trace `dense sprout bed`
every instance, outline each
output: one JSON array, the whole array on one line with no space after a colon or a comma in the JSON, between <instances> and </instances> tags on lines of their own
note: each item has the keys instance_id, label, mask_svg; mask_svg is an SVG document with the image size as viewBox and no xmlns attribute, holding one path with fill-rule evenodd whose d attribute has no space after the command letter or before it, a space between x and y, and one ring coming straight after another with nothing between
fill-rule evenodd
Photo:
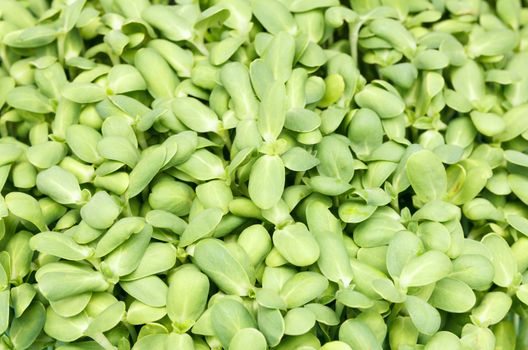
<instances>
[{"instance_id":1,"label":"dense sprout bed","mask_svg":"<svg viewBox=\"0 0 528 350\"><path fill-rule=\"evenodd\" d=\"M0 0L0 349L118 350L223 350L376 350L515 350L528 349L528 85L528 10L520 0L252 0L178 0L174 2L141 0Z\"/></svg>"}]
</instances>

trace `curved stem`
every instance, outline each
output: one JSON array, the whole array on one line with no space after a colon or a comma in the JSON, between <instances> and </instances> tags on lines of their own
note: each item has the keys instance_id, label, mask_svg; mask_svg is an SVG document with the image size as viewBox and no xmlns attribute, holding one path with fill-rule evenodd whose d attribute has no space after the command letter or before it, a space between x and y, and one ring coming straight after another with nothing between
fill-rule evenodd
<instances>
[{"instance_id":1,"label":"curved stem","mask_svg":"<svg viewBox=\"0 0 528 350\"><path fill-rule=\"evenodd\" d=\"M3 65L7 71L9 71L11 66L11 62L9 62L7 54L6 46L2 44L0 44L0 59Z\"/></svg>"},{"instance_id":2,"label":"curved stem","mask_svg":"<svg viewBox=\"0 0 528 350\"><path fill-rule=\"evenodd\" d=\"M117 350L117 347L113 346L108 339L103 333L97 333L92 335L91 334L91 338L95 340L98 344L106 350Z\"/></svg>"},{"instance_id":3,"label":"curved stem","mask_svg":"<svg viewBox=\"0 0 528 350\"><path fill-rule=\"evenodd\" d=\"M133 342L135 343L137 340L137 334L136 330L133 325L132 325L127 322L123 321L122 323L124 324L128 331L131 337Z\"/></svg>"},{"instance_id":4,"label":"curved stem","mask_svg":"<svg viewBox=\"0 0 528 350\"><path fill-rule=\"evenodd\" d=\"M398 212L400 212L399 202L398 195L396 195L396 197L392 199L390 204L393 209Z\"/></svg>"},{"instance_id":5,"label":"curved stem","mask_svg":"<svg viewBox=\"0 0 528 350\"><path fill-rule=\"evenodd\" d=\"M232 142L230 138L229 131L225 129L221 129L217 131L217 133L221 138L225 145L228 151L231 152Z\"/></svg>"},{"instance_id":6,"label":"curved stem","mask_svg":"<svg viewBox=\"0 0 528 350\"><path fill-rule=\"evenodd\" d=\"M300 185L302 183L302 179L304 176L305 172L303 171L299 172L298 172L295 174L294 185Z\"/></svg>"},{"instance_id":7,"label":"curved stem","mask_svg":"<svg viewBox=\"0 0 528 350\"><path fill-rule=\"evenodd\" d=\"M353 58L356 65L357 66L359 62L358 53L358 42L359 32L361 28L364 23L365 22L359 19L354 22L349 23L349 33L350 49L352 58Z\"/></svg>"},{"instance_id":8,"label":"curved stem","mask_svg":"<svg viewBox=\"0 0 528 350\"><path fill-rule=\"evenodd\" d=\"M401 304L394 304L391 314L388 318L386 323L389 325L390 323L394 321L399 314L403 307L404 306L400 303Z\"/></svg>"},{"instance_id":9,"label":"curved stem","mask_svg":"<svg viewBox=\"0 0 528 350\"><path fill-rule=\"evenodd\" d=\"M65 40L66 34L62 32L57 35L57 43L58 59L61 64L64 64L64 52Z\"/></svg>"}]
</instances>

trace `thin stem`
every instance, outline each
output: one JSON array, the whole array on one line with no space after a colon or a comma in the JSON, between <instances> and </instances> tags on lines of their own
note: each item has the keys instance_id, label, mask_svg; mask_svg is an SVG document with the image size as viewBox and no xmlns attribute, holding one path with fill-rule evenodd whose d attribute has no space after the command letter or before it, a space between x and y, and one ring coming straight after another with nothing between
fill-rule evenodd
<instances>
[{"instance_id":1,"label":"thin stem","mask_svg":"<svg viewBox=\"0 0 528 350\"><path fill-rule=\"evenodd\" d=\"M392 199L390 205L391 203L391 206L395 211L400 212L398 196L397 194L396 198L394 198Z\"/></svg>"},{"instance_id":2,"label":"thin stem","mask_svg":"<svg viewBox=\"0 0 528 350\"><path fill-rule=\"evenodd\" d=\"M343 197L343 195L339 196L335 196L333 199L333 206L337 208L340 206L341 201L341 197Z\"/></svg>"},{"instance_id":3,"label":"thin stem","mask_svg":"<svg viewBox=\"0 0 528 350\"><path fill-rule=\"evenodd\" d=\"M108 55L112 63L112 65L119 65L120 63L119 57L111 52L110 51L109 49Z\"/></svg>"},{"instance_id":4,"label":"thin stem","mask_svg":"<svg viewBox=\"0 0 528 350\"><path fill-rule=\"evenodd\" d=\"M302 179L305 173L304 171L300 171L302 172L298 172L295 174L294 185L300 185L302 183Z\"/></svg>"},{"instance_id":5,"label":"thin stem","mask_svg":"<svg viewBox=\"0 0 528 350\"><path fill-rule=\"evenodd\" d=\"M201 54L206 57L210 56L209 55L209 52L205 46L203 42L203 37L196 37L191 43L199 52Z\"/></svg>"},{"instance_id":6,"label":"thin stem","mask_svg":"<svg viewBox=\"0 0 528 350\"><path fill-rule=\"evenodd\" d=\"M3 137L7 137L8 135L8 131L6 123L2 121L0 121L0 136Z\"/></svg>"},{"instance_id":7,"label":"thin stem","mask_svg":"<svg viewBox=\"0 0 528 350\"><path fill-rule=\"evenodd\" d=\"M92 335L91 334L91 338L95 340L98 344L106 350L117 350L117 347L113 346L108 339L103 333L100 332Z\"/></svg>"},{"instance_id":8,"label":"thin stem","mask_svg":"<svg viewBox=\"0 0 528 350\"><path fill-rule=\"evenodd\" d=\"M220 129L222 130L218 130L217 133L221 138L227 148L230 153L231 151L232 144L228 130L224 129Z\"/></svg>"},{"instance_id":9,"label":"thin stem","mask_svg":"<svg viewBox=\"0 0 528 350\"><path fill-rule=\"evenodd\" d=\"M341 317L344 311L345 307L346 306L342 303L336 300L335 303L335 311L338 318L341 319ZM345 287L340 281L338 284L339 291L345 290L349 288L350 286L350 285ZM352 286L351 290L353 288Z\"/></svg>"},{"instance_id":10,"label":"thin stem","mask_svg":"<svg viewBox=\"0 0 528 350\"><path fill-rule=\"evenodd\" d=\"M340 320L343 313L344 309L344 304L343 304L340 302L336 301L335 304L335 313Z\"/></svg>"},{"instance_id":11,"label":"thin stem","mask_svg":"<svg viewBox=\"0 0 528 350\"><path fill-rule=\"evenodd\" d=\"M136 135L138 140L139 146L143 149L149 148L148 147L148 143L145 137L145 133L141 132L137 132Z\"/></svg>"},{"instance_id":12,"label":"thin stem","mask_svg":"<svg viewBox=\"0 0 528 350\"><path fill-rule=\"evenodd\" d=\"M4 45L0 45L0 58L4 67L8 71L10 70L11 64L8 59L6 48L6 46Z\"/></svg>"},{"instance_id":13,"label":"thin stem","mask_svg":"<svg viewBox=\"0 0 528 350\"><path fill-rule=\"evenodd\" d=\"M64 52L65 40L66 34L62 32L60 32L57 36L57 45L58 55L58 59L61 64L64 64Z\"/></svg>"},{"instance_id":14,"label":"thin stem","mask_svg":"<svg viewBox=\"0 0 528 350\"><path fill-rule=\"evenodd\" d=\"M386 323L389 324L396 319L402 309L402 304L395 304L389 317L388 318Z\"/></svg>"},{"instance_id":15,"label":"thin stem","mask_svg":"<svg viewBox=\"0 0 528 350\"><path fill-rule=\"evenodd\" d=\"M133 343L135 343L137 339L137 332L133 325L132 325L127 322L122 321L124 322L123 323L127 329L132 339Z\"/></svg>"},{"instance_id":16,"label":"thin stem","mask_svg":"<svg viewBox=\"0 0 528 350\"><path fill-rule=\"evenodd\" d=\"M130 206L129 199L130 198L125 198L124 201L124 207L123 205L124 215L127 217L134 216L132 212L132 210Z\"/></svg>"},{"instance_id":17,"label":"thin stem","mask_svg":"<svg viewBox=\"0 0 528 350\"><path fill-rule=\"evenodd\" d=\"M363 21L358 19L355 22L349 23L349 35L350 47L351 55L357 67L359 62L358 53L358 41L359 33L360 29L364 23Z\"/></svg>"}]
</instances>

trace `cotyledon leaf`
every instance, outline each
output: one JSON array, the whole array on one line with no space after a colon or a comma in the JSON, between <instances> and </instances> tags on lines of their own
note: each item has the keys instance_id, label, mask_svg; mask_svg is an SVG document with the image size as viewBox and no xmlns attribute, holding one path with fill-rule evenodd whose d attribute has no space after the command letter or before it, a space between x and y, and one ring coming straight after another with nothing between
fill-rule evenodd
<instances>
[{"instance_id":1,"label":"cotyledon leaf","mask_svg":"<svg viewBox=\"0 0 528 350\"><path fill-rule=\"evenodd\" d=\"M336 135L331 135L323 138L319 144L318 142L316 149L318 158L320 162L317 166L320 175L336 178L348 183L352 178L354 174L353 155L347 143L349 141L345 138L342 138Z\"/></svg>"},{"instance_id":2,"label":"cotyledon leaf","mask_svg":"<svg viewBox=\"0 0 528 350\"><path fill-rule=\"evenodd\" d=\"M436 283L435 288L429 299L429 303L436 308L442 310L453 313L464 313L471 309L476 304L476 298L475 294L468 285L461 281L450 278L444 278Z\"/></svg>"},{"instance_id":3,"label":"cotyledon leaf","mask_svg":"<svg viewBox=\"0 0 528 350\"><path fill-rule=\"evenodd\" d=\"M382 349L381 344L379 344L374 334L367 324L361 320L355 319L349 319L342 324L339 329L339 339L347 344L354 349L363 350L371 349L380 350Z\"/></svg>"},{"instance_id":4,"label":"cotyledon leaf","mask_svg":"<svg viewBox=\"0 0 528 350\"><path fill-rule=\"evenodd\" d=\"M207 238L198 242L194 248L193 262L222 290L226 293L243 296L248 295L253 286L253 282L254 276L250 276L244 268L241 261L234 256L224 243L217 239Z\"/></svg>"},{"instance_id":5,"label":"cotyledon leaf","mask_svg":"<svg viewBox=\"0 0 528 350\"><path fill-rule=\"evenodd\" d=\"M491 232L482 239L482 243L484 243L491 253L492 259L491 261L494 267L495 271L493 282L498 285L504 287L508 287L512 284L517 273L517 265L511 249L505 240L500 236Z\"/></svg>"},{"instance_id":6,"label":"cotyledon leaf","mask_svg":"<svg viewBox=\"0 0 528 350\"><path fill-rule=\"evenodd\" d=\"M285 326L283 317L280 310L276 309L271 309L263 307L259 307L257 314L257 320L259 329L264 335L268 344L271 346L277 345L280 341L284 334L284 330Z\"/></svg>"},{"instance_id":7,"label":"cotyledon leaf","mask_svg":"<svg viewBox=\"0 0 528 350\"><path fill-rule=\"evenodd\" d=\"M53 301L90 291L103 291L107 289L109 285L101 273L94 271L88 271L76 268L71 270L62 269L45 273L37 277L38 286L40 291L48 300Z\"/></svg>"},{"instance_id":8,"label":"cotyledon leaf","mask_svg":"<svg viewBox=\"0 0 528 350\"><path fill-rule=\"evenodd\" d=\"M348 137L352 142L351 146L355 153L362 159L383 143L383 129L381 121L377 114L373 111L363 107L355 112L348 127Z\"/></svg>"},{"instance_id":9,"label":"cotyledon leaf","mask_svg":"<svg viewBox=\"0 0 528 350\"><path fill-rule=\"evenodd\" d=\"M275 80L279 82L285 82L290 78L292 71L292 66L295 56L295 40L292 35L284 31L282 31L273 36L263 55L264 62L268 65Z\"/></svg>"},{"instance_id":10,"label":"cotyledon leaf","mask_svg":"<svg viewBox=\"0 0 528 350\"><path fill-rule=\"evenodd\" d=\"M98 85L91 83L85 83L73 82L64 86L62 90L62 95L66 98L74 102L79 103L93 103L98 102L104 99L106 95L104 88Z\"/></svg>"},{"instance_id":11,"label":"cotyledon leaf","mask_svg":"<svg viewBox=\"0 0 528 350\"><path fill-rule=\"evenodd\" d=\"M249 179L249 195L256 205L262 209L268 209L272 207L278 202L282 195L284 189L285 179L285 171L283 161L279 156L273 155L262 155L255 163L252 168Z\"/></svg>"},{"instance_id":12,"label":"cotyledon leaf","mask_svg":"<svg viewBox=\"0 0 528 350\"><path fill-rule=\"evenodd\" d=\"M126 138L122 136L105 136L98 142L97 146L97 150L102 157L109 160L118 161L124 163L133 168L137 163L140 157L140 153L138 149L133 145L131 141Z\"/></svg>"},{"instance_id":13,"label":"cotyledon leaf","mask_svg":"<svg viewBox=\"0 0 528 350\"><path fill-rule=\"evenodd\" d=\"M362 309L366 309L370 308L374 306L374 301L360 292L348 288L339 290L336 294L336 301L348 307L353 308Z\"/></svg>"},{"instance_id":14,"label":"cotyledon leaf","mask_svg":"<svg viewBox=\"0 0 528 350\"><path fill-rule=\"evenodd\" d=\"M441 321L440 314L436 309L425 301L418 297L413 296L409 294L406 299L404 304L416 328L422 333L430 335L434 334L439 329Z\"/></svg>"},{"instance_id":15,"label":"cotyledon leaf","mask_svg":"<svg viewBox=\"0 0 528 350\"><path fill-rule=\"evenodd\" d=\"M239 330L246 328L256 328L256 322L244 305L237 301L227 298L223 298L223 299L214 304L211 310L211 322L215 334L219 339L221 343L228 347L231 340Z\"/></svg>"},{"instance_id":16,"label":"cotyledon leaf","mask_svg":"<svg viewBox=\"0 0 528 350\"><path fill-rule=\"evenodd\" d=\"M229 211L229 205L233 199L233 194L231 189L227 183L223 181L219 180L214 180L202 184L196 187L195 191L197 197L205 208L218 208L222 210L223 214L227 214Z\"/></svg>"},{"instance_id":17,"label":"cotyledon leaf","mask_svg":"<svg viewBox=\"0 0 528 350\"><path fill-rule=\"evenodd\" d=\"M189 245L203 238L211 236L215 228L217 227L221 220L223 215L222 210L218 208L209 208L204 210L196 216L192 218L187 226L181 235L180 239L179 246L184 247Z\"/></svg>"},{"instance_id":18,"label":"cotyledon leaf","mask_svg":"<svg viewBox=\"0 0 528 350\"><path fill-rule=\"evenodd\" d=\"M353 278L353 273L349 261L349 257L344 246L344 241L341 233L328 230L328 231L314 231L314 237L318 244L320 249L319 259L318 259L317 264L323 275L331 281L336 282L341 282L346 287L348 286Z\"/></svg>"},{"instance_id":19,"label":"cotyledon leaf","mask_svg":"<svg viewBox=\"0 0 528 350\"><path fill-rule=\"evenodd\" d=\"M167 294L168 288L164 281L156 275L153 275L132 281L120 282L120 286L124 289L123 290L136 299L145 304L154 307L162 307L166 306L167 300Z\"/></svg>"},{"instance_id":20,"label":"cotyledon leaf","mask_svg":"<svg viewBox=\"0 0 528 350\"><path fill-rule=\"evenodd\" d=\"M507 293L497 291L487 293L481 301L479 305L472 310L471 315L472 322L476 325L486 327L498 323L506 316L512 305L512 299Z\"/></svg>"},{"instance_id":21,"label":"cotyledon leaf","mask_svg":"<svg viewBox=\"0 0 528 350\"><path fill-rule=\"evenodd\" d=\"M436 199L441 199L447 189L447 179L446 172L439 158L430 151L426 150L422 150L415 153L410 156L407 161L407 176L418 197L425 202Z\"/></svg>"},{"instance_id":22,"label":"cotyledon leaf","mask_svg":"<svg viewBox=\"0 0 528 350\"><path fill-rule=\"evenodd\" d=\"M141 13L142 18L158 29L169 39L175 41L190 39L192 35L191 29L191 25L187 20L176 13L170 10L170 7L161 5L152 5L145 8ZM176 25L170 25L170 23L176 23Z\"/></svg>"},{"instance_id":23,"label":"cotyledon leaf","mask_svg":"<svg viewBox=\"0 0 528 350\"><path fill-rule=\"evenodd\" d=\"M286 106L285 102L286 94L285 85L276 81L268 87L267 91L265 91L260 105L260 110L259 117L257 121L259 132L264 140L268 142L272 142L276 140L284 126L286 115Z\"/></svg>"},{"instance_id":24,"label":"cotyledon leaf","mask_svg":"<svg viewBox=\"0 0 528 350\"><path fill-rule=\"evenodd\" d=\"M279 1L273 0L268 2L266 1L259 0L252 2L252 9L255 16L270 33L275 34L284 31L293 34L296 29L296 24L292 15L285 6Z\"/></svg>"},{"instance_id":25,"label":"cotyledon leaf","mask_svg":"<svg viewBox=\"0 0 528 350\"><path fill-rule=\"evenodd\" d=\"M243 328L238 331L231 339L229 346L229 349L237 350L241 350L246 349L250 347L256 350L264 350L268 348L267 346L266 339L262 333L258 330L254 328Z\"/></svg>"},{"instance_id":26,"label":"cotyledon leaf","mask_svg":"<svg viewBox=\"0 0 528 350\"><path fill-rule=\"evenodd\" d=\"M258 111L258 101L254 93L252 88L248 70L246 66L239 62L231 62L227 64L220 70L219 77L221 83L231 97L234 108L237 118L241 120L246 119L256 119Z\"/></svg>"},{"instance_id":27,"label":"cotyledon leaf","mask_svg":"<svg viewBox=\"0 0 528 350\"><path fill-rule=\"evenodd\" d=\"M60 167L54 166L39 173L36 178L36 185L40 192L47 195L60 204L73 204L79 202L82 198L81 190L78 181L74 175Z\"/></svg>"},{"instance_id":28,"label":"cotyledon leaf","mask_svg":"<svg viewBox=\"0 0 528 350\"><path fill-rule=\"evenodd\" d=\"M138 50L134 57L134 65L140 72L146 82L149 93L155 98L172 98L179 80L178 78L165 59L152 48L146 47ZM178 23L183 23L178 20L177 18ZM167 13L171 11L163 11ZM160 79L161 76L165 78Z\"/></svg>"},{"instance_id":29,"label":"cotyledon leaf","mask_svg":"<svg viewBox=\"0 0 528 350\"><path fill-rule=\"evenodd\" d=\"M105 191L99 191L93 195L91 199L81 208L80 213L83 220L90 226L96 229L107 229L113 224L118 217L121 211L121 208L116 199Z\"/></svg>"},{"instance_id":30,"label":"cotyledon leaf","mask_svg":"<svg viewBox=\"0 0 528 350\"><path fill-rule=\"evenodd\" d=\"M44 307L40 301L36 301L19 317L14 319L11 325L9 332L11 341L16 348L23 349L29 348L40 334L44 326L46 318L46 312Z\"/></svg>"},{"instance_id":31,"label":"cotyledon leaf","mask_svg":"<svg viewBox=\"0 0 528 350\"><path fill-rule=\"evenodd\" d=\"M122 276L127 275L134 271L139 266L146 251L152 235L152 226L146 224L139 233L134 234L109 254L105 258L101 265L101 269L104 271L111 272L111 276Z\"/></svg>"},{"instance_id":32,"label":"cotyledon leaf","mask_svg":"<svg viewBox=\"0 0 528 350\"><path fill-rule=\"evenodd\" d=\"M176 97L172 103L172 110L177 118L184 124L192 130L200 133L209 132L215 132L219 131L220 121L214 112L210 108L203 104L197 99L189 97Z\"/></svg>"},{"instance_id":33,"label":"cotyledon leaf","mask_svg":"<svg viewBox=\"0 0 528 350\"><path fill-rule=\"evenodd\" d=\"M3 39L5 44L16 48L34 48L48 44L55 40L57 34L56 31L49 27L45 26L36 25L28 28L18 30L7 33Z\"/></svg>"},{"instance_id":34,"label":"cotyledon leaf","mask_svg":"<svg viewBox=\"0 0 528 350\"><path fill-rule=\"evenodd\" d=\"M134 325L148 323L158 320L165 316L167 313L166 308L162 307L152 307L140 302L136 300L129 305L126 316L126 321Z\"/></svg>"},{"instance_id":35,"label":"cotyledon leaf","mask_svg":"<svg viewBox=\"0 0 528 350\"><path fill-rule=\"evenodd\" d=\"M50 305L57 314L63 317L71 317L77 315L84 310L91 300L93 295L92 291L72 296L55 301L50 301Z\"/></svg>"},{"instance_id":36,"label":"cotyledon leaf","mask_svg":"<svg viewBox=\"0 0 528 350\"><path fill-rule=\"evenodd\" d=\"M47 229L42 211L39 205L37 200L29 195L21 192L11 192L6 195L5 200L5 204L10 212L21 219L26 220L34 224L38 229L42 231L46 231Z\"/></svg>"},{"instance_id":37,"label":"cotyledon leaf","mask_svg":"<svg viewBox=\"0 0 528 350\"><path fill-rule=\"evenodd\" d=\"M290 335L301 335L309 331L316 324L315 315L309 309L305 308L293 308L287 312L284 318L285 324L285 334Z\"/></svg>"},{"instance_id":38,"label":"cotyledon leaf","mask_svg":"<svg viewBox=\"0 0 528 350\"><path fill-rule=\"evenodd\" d=\"M225 170L223 162L221 158L206 149L198 149L184 162L178 165L177 168L188 175L200 181L205 181L224 178L225 174Z\"/></svg>"},{"instance_id":39,"label":"cotyledon leaf","mask_svg":"<svg viewBox=\"0 0 528 350\"><path fill-rule=\"evenodd\" d=\"M306 271L297 274L287 281L281 289L280 294L289 308L292 308L300 306L316 298L321 295L328 285L328 280L319 273Z\"/></svg>"},{"instance_id":40,"label":"cotyledon leaf","mask_svg":"<svg viewBox=\"0 0 528 350\"><path fill-rule=\"evenodd\" d=\"M122 301L117 301L100 312L91 322L89 327L85 330L85 334L89 335L93 335L111 330L114 327L121 321L125 314L125 303Z\"/></svg>"},{"instance_id":41,"label":"cotyledon leaf","mask_svg":"<svg viewBox=\"0 0 528 350\"><path fill-rule=\"evenodd\" d=\"M141 157L134 168L130 173L129 178L129 185L126 193L130 198L135 196L145 189L166 162L167 154L167 149L163 146L157 146L143 152Z\"/></svg>"},{"instance_id":42,"label":"cotyledon leaf","mask_svg":"<svg viewBox=\"0 0 528 350\"><path fill-rule=\"evenodd\" d=\"M169 284L167 304L167 313L176 328L184 332L191 327L200 316L205 309L210 285L207 276L201 272L193 264L185 264L177 269L169 278Z\"/></svg>"},{"instance_id":43,"label":"cotyledon leaf","mask_svg":"<svg viewBox=\"0 0 528 350\"><path fill-rule=\"evenodd\" d=\"M402 287L423 286L437 281L447 276L452 271L452 264L449 258L444 254L438 251L431 250L410 260L403 268L400 275L400 284Z\"/></svg>"},{"instance_id":44,"label":"cotyledon leaf","mask_svg":"<svg viewBox=\"0 0 528 350\"><path fill-rule=\"evenodd\" d=\"M272 236L274 245L284 258L292 264L296 266L307 266L312 264L319 258L320 252L319 245L312 234L303 223L294 223L274 232L273 237Z\"/></svg>"},{"instance_id":45,"label":"cotyledon leaf","mask_svg":"<svg viewBox=\"0 0 528 350\"><path fill-rule=\"evenodd\" d=\"M74 154L82 160L91 163L100 164L103 160L103 159L97 150L97 143L101 140L102 136L95 130L85 125L76 124L69 126L66 130L66 141Z\"/></svg>"},{"instance_id":46,"label":"cotyledon leaf","mask_svg":"<svg viewBox=\"0 0 528 350\"><path fill-rule=\"evenodd\" d=\"M386 18L375 18L369 25L369 29L376 35L392 44L395 49L400 51L407 57L413 54L416 49L416 43L410 32L400 23L398 21Z\"/></svg>"},{"instance_id":47,"label":"cotyledon leaf","mask_svg":"<svg viewBox=\"0 0 528 350\"><path fill-rule=\"evenodd\" d=\"M151 275L156 274L170 270L176 264L177 252L175 247L171 243L153 242L148 245L148 246L142 256L137 268L130 274L120 277L120 280L132 280L142 278Z\"/></svg>"},{"instance_id":48,"label":"cotyledon leaf","mask_svg":"<svg viewBox=\"0 0 528 350\"><path fill-rule=\"evenodd\" d=\"M355 96L355 100L358 105L363 108L367 108L373 110L381 118L392 118L398 116L404 111L405 105L401 98L393 93L372 85L368 85Z\"/></svg>"},{"instance_id":49,"label":"cotyledon leaf","mask_svg":"<svg viewBox=\"0 0 528 350\"><path fill-rule=\"evenodd\" d=\"M77 261L86 259L92 256L94 251L90 247L77 244L71 237L59 232L49 232L42 232L32 237L30 241L30 247L34 250L62 258L68 260Z\"/></svg>"},{"instance_id":50,"label":"cotyledon leaf","mask_svg":"<svg viewBox=\"0 0 528 350\"><path fill-rule=\"evenodd\" d=\"M6 246L4 255L0 255L2 264L7 276L12 282L21 283L23 278L30 272L33 252L30 246L29 242L32 236L32 233L28 231L23 230L18 232L10 238Z\"/></svg>"},{"instance_id":51,"label":"cotyledon leaf","mask_svg":"<svg viewBox=\"0 0 528 350\"><path fill-rule=\"evenodd\" d=\"M14 312L15 317L20 317L30 305L34 298L37 292L36 288L32 284L25 283L11 289L11 295Z\"/></svg>"},{"instance_id":52,"label":"cotyledon leaf","mask_svg":"<svg viewBox=\"0 0 528 350\"><path fill-rule=\"evenodd\" d=\"M49 113L53 111L53 107L50 102L49 99L32 86L23 86L19 87L16 87L9 92L6 99L7 104L13 107L18 109L35 113Z\"/></svg>"},{"instance_id":53,"label":"cotyledon leaf","mask_svg":"<svg viewBox=\"0 0 528 350\"><path fill-rule=\"evenodd\" d=\"M126 217L128 218L123 218L114 223L97 243L95 250L95 256L100 257L105 256L124 242L132 235L141 231L145 227L145 222L142 218L136 217Z\"/></svg>"},{"instance_id":54,"label":"cotyledon leaf","mask_svg":"<svg viewBox=\"0 0 528 350\"><path fill-rule=\"evenodd\" d=\"M146 89L146 83L138 70L134 66L130 65L116 65L111 68L108 74L108 86L114 94L119 94L129 92L131 91L144 90Z\"/></svg>"}]
</instances>

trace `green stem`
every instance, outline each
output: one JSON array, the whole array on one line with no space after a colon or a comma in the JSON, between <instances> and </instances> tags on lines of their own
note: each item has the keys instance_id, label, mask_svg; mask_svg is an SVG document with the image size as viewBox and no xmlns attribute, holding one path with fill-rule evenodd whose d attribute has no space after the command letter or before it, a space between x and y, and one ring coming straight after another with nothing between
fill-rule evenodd
<instances>
[{"instance_id":1,"label":"green stem","mask_svg":"<svg viewBox=\"0 0 528 350\"><path fill-rule=\"evenodd\" d=\"M392 311L390 315L387 320L387 324L389 324L396 319L396 318L399 314L402 308L402 304L395 304L393 307Z\"/></svg>"},{"instance_id":2,"label":"green stem","mask_svg":"<svg viewBox=\"0 0 528 350\"><path fill-rule=\"evenodd\" d=\"M358 41L359 33L360 29L364 23L363 21L358 19L355 22L349 23L349 35L350 47L351 55L357 67L359 62L358 55Z\"/></svg>"},{"instance_id":3,"label":"green stem","mask_svg":"<svg viewBox=\"0 0 528 350\"><path fill-rule=\"evenodd\" d=\"M132 339L132 342L135 343L137 339L137 334L136 330L133 325L132 325L127 322L122 321L124 322L123 323L127 329Z\"/></svg>"},{"instance_id":4,"label":"green stem","mask_svg":"<svg viewBox=\"0 0 528 350\"><path fill-rule=\"evenodd\" d=\"M302 179L305 173L303 170L302 172L298 172L295 174L294 185L300 185L302 183Z\"/></svg>"},{"instance_id":5,"label":"green stem","mask_svg":"<svg viewBox=\"0 0 528 350\"><path fill-rule=\"evenodd\" d=\"M341 197L343 197L343 195L339 196L335 196L333 199L333 205L336 209L337 208L340 206L341 201Z\"/></svg>"},{"instance_id":6,"label":"green stem","mask_svg":"<svg viewBox=\"0 0 528 350\"><path fill-rule=\"evenodd\" d=\"M232 143L229 135L229 131L225 129L222 129L217 132L218 136L219 135L226 146L229 152L231 152Z\"/></svg>"},{"instance_id":7,"label":"green stem","mask_svg":"<svg viewBox=\"0 0 528 350\"><path fill-rule=\"evenodd\" d=\"M5 45L0 45L0 58L4 67L5 67L6 71L9 71L11 66L11 63L9 62Z\"/></svg>"},{"instance_id":8,"label":"green stem","mask_svg":"<svg viewBox=\"0 0 528 350\"><path fill-rule=\"evenodd\" d=\"M120 63L119 57L115 55L110 51L112 50L109 50L108 55L112 63L112 65L119 65Z\"/></svg>"},{"instance_id":9,"label":"green stem","mask_svg":"<svg viewBox=\"0 0 528 350\"><path fill-rule=\"evenodd\" d=\"M57 35L57 45L58 55L58 59L61 64L64 64L64 52L65 40L66 34L62 32Z\"/></svg>"},{"instance_id":10,"label":"green stem","mask_svg":"<svg viewBox=\"0 0 528 350\"><path fill-rule=\"evenodd\" d=\"M139 146L142 148L140 149L144 149L148 148L148 144L146 139L145 137L145 133L141 132L137 132L136 135L138 140Z\"/></svg>"},{"instance_id":11,"label":"green stem","mask_svg":"<svg viewBox=\"0 0 528 350\"><path fill-rule=\"evenodd\" d=\"M108 339L103 333L100 332L92 335L91 334L91 338L95 340L98 344L106 350L117 350L117 347L113 346Z\"/></svg>"},{"instance_id":12,"label":"green stem","mask_svg":"<svg viewBox=\"0 0 528 350\"><path fill-rule=\"evenodd\" d=\"M335 303L335 312L339 320L341 317L344 311L344 310L345 305L337 301Z\"/></svg>"},{"instance_id":13,"label":"green stem","mask_svg":"<svg viewBox=\"0 0 528 350\"><path fill-rule=\"evenodd\" d=\"M390 205L391 203L391 207L397 212L400 212L399 202L398 200L398 196L395 196L397 197L392 199Z\"/></svg>"},{"instance_id":14,"label":"green stem","mask_svg":"<svg viewBox=\"0 0 528 350\"><path fill-rule=\"evenodd\" d=\"M207 49L203 43L203 37L196 37L191 43L199 52L201 54L206 57L210 56L209 55L209 53Z\"/></svg>"},{"instance_id":15,"label":"green stem","mask_svg":"<svg viewBox=\"0 0 528 350\"><path fill-rule=\"evenodd\" d=\"M125 203L123 207L124 214L127 218L128 217L134 216L132 212L132 210L130 206L129 199L130 198L125 198L124 200L124 204Z\"/></svg>"},{"instance_id":16,"label":"green stem","mask_svg":"<svg viewBox=\"0 0 528 350\"><path fill-rule=\"evenodd\" d=\"M335 311L338 318L341 319L341 317L344 311L345 307L346 306L342 303L336 300L335 303ZM350 285L346 287L340 281L338 284L339 291L345 290L349 288L352 289L353 289L353 285L352 288Z\"/></svg>"},{"instance_id":17,"label":"green stem","mask_svg":"<svg viewBox=\"0 0 528 350\"><path fill-rule=\"evenodd\" d=\"M8 131L6 123L2 121L0 121L0 136L3 137L7 137L8 135Z\"/></svg>"}]
</instances>

